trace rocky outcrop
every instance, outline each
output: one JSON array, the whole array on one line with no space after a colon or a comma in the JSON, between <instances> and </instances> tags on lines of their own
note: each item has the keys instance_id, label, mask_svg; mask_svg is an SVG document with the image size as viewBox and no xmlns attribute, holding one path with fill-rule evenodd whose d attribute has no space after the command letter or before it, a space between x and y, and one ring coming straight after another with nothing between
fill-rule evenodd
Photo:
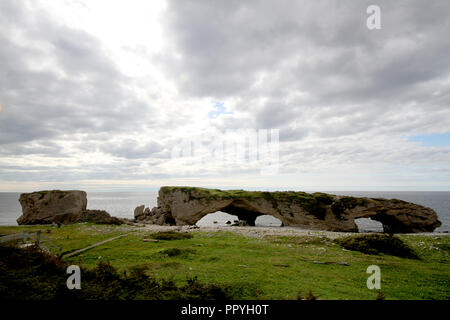
<instances>
[{"instance_id":1,"label":"rocky outcrop","mask_svg":"<svg viewBox=\"0 0 450 320\"><path fill-rule=\"evenodd\" d=\"M30 193L25 193L20 195L19 201L22 207L22 216L17 219L18 225L27 224L47 224L55 222L66 223L73 223L77 221L81 213L86 210L87 202L86 192L82 191L67 191L54 190L50 191L41 191Z\"/></svg>"},{"instance_id":2,"label":"rocky outcrop","mask_svg":"<svg viewBox=\"0 0 450 320\"><path fill-rule=\"evenodd\" d=\"M151 211L148 207L144 209L144 205L136 207L134 212L135 222L143 222L152 224L165 225L175 225L175 220L171 216L162 211L158 207L154 207Z\"/></svg>"},{"instance_id":3,"label":"rocky outcrop","mask_svg":"<svg viewBox=\"0 0 450 320\"><path fill-rule=\"evenodd\" d=\"M135 220L141 220L141 217L145 216L144 215L144 211L145 205L141 205L141 206L136 207L134 211L134 216Z\"/></svg>"},{"instance_id":4,"label":"rocky outcrop","mask_svg":"<svg viewBox=\"0 0 450 320\"><path fill-rule=\"evenodd\" d=\"M87 199L86 192L75 190L70 191L52 190L50 191L41 191L30 193L24 193L20 195L19 201L22 207L22 215L17 219L18 225L43 224L49 224L56 223L67 224L81 222L90 222L104 224L121 224L120 219L110 216L106 211L100 210L87 210Z\"/></svg>"},{"instance_id":5,"label":"rocky outcrop","mask_svg":"<svg viewBox=\"0 0 450 320\"><path fill-rule=\"evenodd\" d=\"M158 206L138 216L140 221L156 224L193 225L205 215L219 211L238 216L239 220L244 221L250 226L255 224L256 217L263 215L271 215L281 220L284 226L293 226L332 231L357 232L358 228L354 220L360 218L370 218L381 222L386 232L398 233L419 232L431 232L441 225L436 213L432 209L416 204L394 199L366 198L360 198L332 195L323 193L287 192L265 192L237 190L224 190L188 187L163 187L159 190L158 201Z\"/></svg>"},{"instance_id":6,"label":"rocky outcrop","mask_svg":"<svg viewBox=\"0 0 450 320\"><path fill-rule=\"evenodd\" d=\"M97 224L103 224L120 225L125 222L121 219L114 217L113 217L107 212L103 210L84 210L80 215L77 221L75 222L89 222Z\"/></svg>"}]
</instances>

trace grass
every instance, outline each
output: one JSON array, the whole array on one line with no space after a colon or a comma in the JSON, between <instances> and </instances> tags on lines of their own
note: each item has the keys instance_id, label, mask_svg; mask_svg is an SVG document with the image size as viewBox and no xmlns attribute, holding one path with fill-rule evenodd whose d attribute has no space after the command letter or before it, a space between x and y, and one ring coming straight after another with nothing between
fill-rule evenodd
<instances>
[{"instance_id":1,"label":"grass","mask_svg":"<svg viewBox=\"0 0 450 320\"><path fill-rule=\"evenodd\" d=\"M189 249L170 248L166 248L168 249L164 249L158 252L158 254L164 255L170 257L177 257L175 256L182 257L186 257L190 254L196 253L195 252L195 250Z\"/></svg>"},{"instance_id":2,"label":"grass","mask_svg":"<svg viewBox=\"0 0 450 320\"><path fill-rule=\"evenodd\" d=\"M57 245L63 248L61 254L66 254L81 248L86 247L96 242L99 242L122 234L128 229L121 226L111 225L97 225L90 223L79 223L77 224L63 225L59 228L50 225L32 226L34 225L15 227L16 226L0 227L0 234L5 235L24 231L29 233L33 233L40 230L44 236Z\"/></svg>"},{"instance_id":3,"label":"grass","mask_svg":"<svg viewBox=\"0 0 450 320\"><path fill-rule=\"evenodd\" d=\"M65 262L69 264L79 264L87 270L94 270L100 261L109 262L119 273L128 272L136 267L144 269L147 276L158 281L169 279L178 287L186 286L186 279L196 278L201 284L213 284L217 286L234 290L230 295L237 299L296 299L300 297L307 299L380 299L380 293L366 288L367 266L378 265L381 270L381 283L382 299L435 299L446 300L450 299L450 267L449 262L450 236L399 235L398 238L414 251L420 259L412 259L389 255L381 252L375 255L344 249L338 244L325 237L273 236L260 239L246 237L230 232L214 232L194 231L189 233L194 237L172 241L144 242L143 239L148 238L148 231L131 226L112 226L85 224L76 224L59 228L53 227L0 227L0 234L50 228L50 233L45 235L64 248L80 248L101 240L126 232L131 232L126 236L84 252L77 256L66 258ZM349 266L333 264L314 263L318 262L346 262Z\"/></svg>"},{"instance_id":4,"label":"grass","mask_svg":"<svg viewBox=\"0 0 450 320\"><path fill-rule=\"evenodd\" d=\"M220 286L202 283L195 277L187 279L184 284L178 285L171 279L156 279L147 275L144 268L138 267L133 268L128 272L119 273L116 268L107 262L99 262L93 269L81 268L82 280L82 290L68 290L65 285L67 275L66 270L69 264L39 250L36 246L22 249L12 246L0 246L0 255L3 259L0 263L0 300L57 300L66 299L71 301L76 300L129 300L133 299L144 300L218 300L237 298L238 289L227 286Z\"/></svg>"}]
</instances>

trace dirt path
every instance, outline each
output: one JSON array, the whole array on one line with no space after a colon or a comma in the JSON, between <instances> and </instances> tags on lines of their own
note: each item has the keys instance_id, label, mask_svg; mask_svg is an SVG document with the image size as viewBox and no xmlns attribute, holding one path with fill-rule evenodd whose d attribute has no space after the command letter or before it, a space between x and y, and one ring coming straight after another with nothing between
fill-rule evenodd
<instances>
[{"instance_id":1,"label":"dirt path","mask_svg":"<svg viewBox=\"0 0 450 320\"><path fill-rule=\"evenodd\" d=\"M128 233L124 234L111 238L95 243L87 247L80 249L77 250L67 254L63 255L62 258L65 258L73 256L88 250L95 247L99 246L103 244L111 241L125 236L130 234L131 233Z\"/></svg>"}]
</instances>

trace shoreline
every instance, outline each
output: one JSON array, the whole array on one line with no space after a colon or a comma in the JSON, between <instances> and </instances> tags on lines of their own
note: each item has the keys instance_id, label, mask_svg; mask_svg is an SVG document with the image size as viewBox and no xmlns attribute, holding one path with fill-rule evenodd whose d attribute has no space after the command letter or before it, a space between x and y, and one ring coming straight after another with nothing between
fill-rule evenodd
<instances>
[{"instance_id":1,"label":"shoreline","mask_svg":"<svg viewBox=\"0 0 450 320\"><path fill-rule=\"evenodd\" d=\"M254 238L263 238L266 236L301 236L324 237L331 239L335 239L348 236L357 235L379 233L384 233L382 232L371 231L359 232L348 232L332 231L312 229L308 229L300 227L286 226L281 227L271 226L224 226L220 225L206 226L200 226L197 228L187 225L180 226L172 225L162 225L135 223L133 224L124 224L117 227L129 227L141 231L157 232L162 231L200 232L230 232ZM434 232L408 233L396 233L393 235L422 236L434 237L439 236L450 236L448 231L436 231ZM53 226L50 224L34 224L32 225L0 225L0 227L14 228L29 227L44 227L42 228ZM77 223L73 224L67 224L66 226L70 225L83 224L85 223ZM107 224L94 224L92 225L109 225Z\"/></svg>"}]
</instances>

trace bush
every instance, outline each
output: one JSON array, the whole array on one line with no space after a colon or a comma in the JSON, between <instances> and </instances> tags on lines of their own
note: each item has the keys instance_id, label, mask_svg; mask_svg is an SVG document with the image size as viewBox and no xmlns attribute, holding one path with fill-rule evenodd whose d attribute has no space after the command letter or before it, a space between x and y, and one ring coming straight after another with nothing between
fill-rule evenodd
<instances>
[{"instance_id":1,"label":"bush","mask_svg":"<svg viewBox=\"0 0 450 320\"><path fill-rule=\"evenodd\" d=\"M374 255L382 253L389 255L400 257L416 259L419 258L413 250L398 237L384 234L369 234L365 235L353 236L341 238L335 240L339 245L346 249Z\"/></svg>"},{"instance_id":2,"label":"bush","mask_svg":"<svg viewBox=\"0 0 450 320\"><path fill-rule=\"evenodd\" d=\"M55 299L78 300L156 300L209 299L235 299L241 297L244 288L202 283L196 277L187 279L185 284L177 285L172 279L158 279L148 276L145 272L145 268L141 267L132 268L127 272L119 273L109 262L100 262L92 269L81 268L81 290L69 290L66 286L67 275L66 270L68 265L64 262L35 248L19 249L21 248L0 246L0 300L51 300Z\"/></svg>"},{"instance_id":3,"label":"bush","mask_svg":"<svg viewBox=\"0 0 450 320\"><path fill-rule=\"evenodd\" d=\"M151 234L150 237L150 238L160 240L176 240L189 239L193 237L192 234L188 233L171 231L167 231L163 232L160 232Z\"/></svg>"}]
</instances>

